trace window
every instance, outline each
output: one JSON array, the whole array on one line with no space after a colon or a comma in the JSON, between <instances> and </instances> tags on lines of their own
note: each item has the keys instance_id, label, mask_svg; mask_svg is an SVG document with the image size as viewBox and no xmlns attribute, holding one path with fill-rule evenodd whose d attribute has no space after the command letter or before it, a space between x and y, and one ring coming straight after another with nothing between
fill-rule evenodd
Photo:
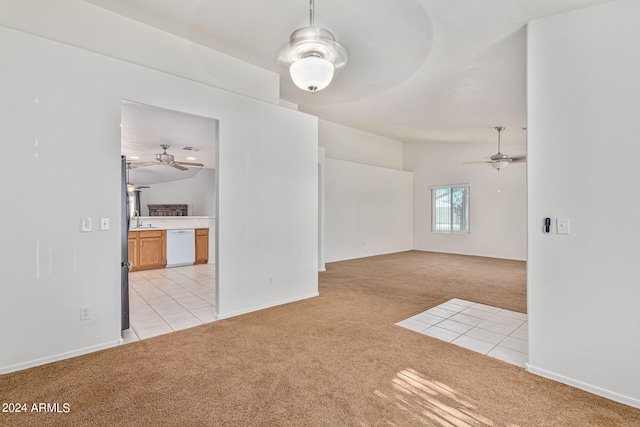
<instances>
[{"instance_id":1,"label":"window","mask_svg":"<svg viewBox=\"0 0 640 427\"><path fill-rule=\"evenodd\" d=\"M469 233L469 185L464 185L431 187L432 197L432 232L455 233Z\"/></svg>"}]
</instances>

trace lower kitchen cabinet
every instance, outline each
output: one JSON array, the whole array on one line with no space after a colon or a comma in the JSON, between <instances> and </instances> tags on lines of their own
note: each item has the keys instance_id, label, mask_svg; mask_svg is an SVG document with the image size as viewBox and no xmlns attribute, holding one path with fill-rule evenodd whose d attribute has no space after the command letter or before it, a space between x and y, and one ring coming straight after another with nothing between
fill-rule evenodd
<instances>
[{"instance_id":1,"label":"lower kitchen cabinet","mask_svg":"<svg viewBox=\"0 0 640 427\"><path fill-rule=\"evenodd\" d=\"M143 231L133 231L129 232L128 240L129 254L129 260L132 264L132 271L136 271L160 268L166 267L166 230L145 230Z\"/></svg>"},{"instance_id":2,"label":"lower kitchen cabinet","mask_svg":"<svg viewBox=\"0 0 640 427\"><path fill-rule=\"evenodd\" d=\"M204 264L208 262L209 243L208 239L209 229L207 228L202 228L198 229L195 229L195 260L194 264Z\"/></svg>"},{"instance_id":3,"label":"lower kitchen cabinet","mask_svg":"<svg viewBox=\"0 0 640 427\"><path fill-rule=\"evenodd\" d=\"M131 265L131 271L135 271L139 265L138 257L139 253L138 249L139 241L139 232L129 232L128 237L128 259Z\"/></svg>"}]
</instances>

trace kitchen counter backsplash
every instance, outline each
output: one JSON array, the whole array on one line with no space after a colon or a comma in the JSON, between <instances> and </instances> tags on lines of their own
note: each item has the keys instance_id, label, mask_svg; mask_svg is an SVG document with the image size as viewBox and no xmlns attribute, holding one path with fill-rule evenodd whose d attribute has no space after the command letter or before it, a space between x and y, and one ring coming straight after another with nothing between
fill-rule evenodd
<instances>
[{"instance_id":1,"label":"kitchen counter backsplash","mask_svg":"<svg viewBox=\"0 0 640 427\"><path fill-rule=\"evenodd\" d=\"M215 217L201 216L148 216L146 217L140 217L140 227L136 227L137 218L133 218L130 223L130 230L161 229L159 230L178 229L213 228L215 223Z\"/></svg>"}]
</instances>

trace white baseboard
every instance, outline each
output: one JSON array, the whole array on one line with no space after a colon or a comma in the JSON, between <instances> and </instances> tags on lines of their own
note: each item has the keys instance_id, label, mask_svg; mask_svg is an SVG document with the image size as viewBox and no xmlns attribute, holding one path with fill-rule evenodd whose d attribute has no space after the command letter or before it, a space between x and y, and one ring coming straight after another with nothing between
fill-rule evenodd
<instances>
[{"instance_id":1,"label":"white baseboard","mask_svg":"<svg viewBox=\"0 0 640 427\"><path fill-rule=\"evenodd\" d=\"M62 360L71 358L82 355L117 346L122 343L122 339L111 341L96 345L58 354L32 360L8 366L0 367L0 374L5 374L30 368Z\"/></svg>"},{"instance_id":2,"label":"white baseboard","mask_svg":"<svg viewBox=\"0 0 640 427\"><path fill-rule=\"evenodd\" d=\"M316 292L309 294L284 300L277 301L273 303L268 304L245 309L229 313L225 313L221 314L215 313L213 317L217 320L220 320L233 317L240 315L245 314L256 311L281 305L306 299L319 296L319 292Z\"/></svg>"},{"instance_id":3,"label":"white baseboard","mask_svg":"<svg viewBox=\"0 0 640 427\"><path fill-rule=\"evenodd\" d=\"M581 389L599 396L621 403L637 408L640 408L640 400L638 399L627 396L589 384L548 371L544 369L538 368L527 363L525 366L528 372L543 377L569 385L576 388Z\"/></svg>"},{"instance_id":4,"label":"white baseboard","mask_svg":"<svg viewBox=\"0 0 640 427\"><path fill-rule=\"evenodd\" d=\"M457 255L478 257L498 259L517 261L527 261L527 258L520 258L508 257L493 255L481 254L470 252L453 252L438 250L423 249L419 248L414 248L415 251L430 252L446 254Z\"/></svg>"},{"instance_id":5,"label":"white baseboard","mask_svg":"<svg viewBox=\"0 0 640 427\"><path fill-rule=\"evenodd\" d=\"M326 259L326 263L331 263L352 260L373 257L401 253L416 250L411 247L407 247L405 248L399 248L388 250L365 253L352 254L347 257L333 258L335 259L330 258Z\"/></svg>"}]
</instances>

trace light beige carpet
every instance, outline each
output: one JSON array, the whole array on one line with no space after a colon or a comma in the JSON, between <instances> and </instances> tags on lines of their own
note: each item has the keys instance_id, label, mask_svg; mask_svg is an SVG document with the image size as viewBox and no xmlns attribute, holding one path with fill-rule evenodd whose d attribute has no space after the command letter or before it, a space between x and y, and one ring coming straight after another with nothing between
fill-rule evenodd
<instances>
[{"instance_id":1,"label":"light beige carpet","mask_svg":"<svg viewBox=\"0 0 640 427\"><path fill-rule=\"evenodd\" d=\"M419 426L640 426L639 410L527 373L524 369L394 325L398 321L455 297L526 313L525 263L415 251L329 264L320 277L320 297L240 316L0 377L0 394L2 402L68 402L70 413L0 414L0 425L7 426Z\"/></svg>"}]
</instances>

